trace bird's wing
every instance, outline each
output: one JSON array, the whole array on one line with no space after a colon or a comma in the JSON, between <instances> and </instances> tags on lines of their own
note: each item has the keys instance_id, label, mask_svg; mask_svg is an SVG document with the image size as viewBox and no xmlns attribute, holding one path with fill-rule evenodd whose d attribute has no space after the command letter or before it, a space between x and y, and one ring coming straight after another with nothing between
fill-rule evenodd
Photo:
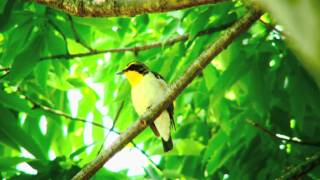
<instances>
[{"instance_id":1,"label":"bird's wing","mask_svg":"<svg viewBox=\"0 0 320 180\"><path fill-rule=\"evenodd\" d=\"M173 103L170 103L167 109L167 110L169 114L171 126L172 127L175 129L174 114L174 107ZM162 86L164 87L162 88L167 88L167 84L164 79L159 73L155 72L152 71L152 72L157 79L162 80L160 81L161 85Z\"/></svg>"}]
</instances>

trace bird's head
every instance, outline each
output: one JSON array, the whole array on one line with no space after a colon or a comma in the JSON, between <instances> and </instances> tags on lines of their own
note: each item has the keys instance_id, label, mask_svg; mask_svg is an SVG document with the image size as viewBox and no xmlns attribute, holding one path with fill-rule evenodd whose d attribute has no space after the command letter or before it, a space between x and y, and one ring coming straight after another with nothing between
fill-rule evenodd
<instances>
[{"instance_id":1,"label":"bird's head","mask_svg":"<svg viewBox=\"0 0 320 180\"><path fill-rule=\"evenodd\" d=\"M129 63L123 70L117 73L119 75L124 74L128 80L131 86L133 87L139 83L143 76L149 72L149 68L144 64L140 62L136 61Z\"/></svg>"}]
</instances>

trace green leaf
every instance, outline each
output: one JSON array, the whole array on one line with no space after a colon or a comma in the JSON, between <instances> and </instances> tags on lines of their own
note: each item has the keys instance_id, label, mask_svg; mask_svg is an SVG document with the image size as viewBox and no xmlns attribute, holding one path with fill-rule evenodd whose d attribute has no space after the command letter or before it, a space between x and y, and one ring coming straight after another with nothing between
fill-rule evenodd
<instances>
[{"instance_id":1,"label":"green leaf","mask_svg":"<svg viewBox=\"0 0 320 180\"><path fill-rule=\"evenodd\" d=\"M1 113L0 122L1 126L0 127L0 132L7 135L8 136L18 144L23 147L37 158L42 159L46 159L46 155L42 152L40 145L35 141L31 135L26 132L17 124L17 120L16 119L11 112L6 109L2 108L0 108L0 115Z\"/></svg>"},{"instance_id":2,"label":"green leaf","mask_svg":"<svg viewBox=\"0 0 320 180\"><path fill-rule=\"evenodd\" d=\"M135 18L137 26L136 24L136 28L138 32L142 32L146 30L148 26L149 21L149 17L148 14L145 14L138 16Z\"/></svg>"},{"instance_id":3,"label":"green leaf","mask_svg":"<svg viewBox=\"0 0 320 180\"><path fill-rule=\"evenodd\" d=\"M75 87L79 88L83 87L87 87L87 85L82 79L78 78L73 78L71 77L67 79L68 82Z\"/></svg>"},{"instance_id":4,"label":"green leaf","mask_svg":"<svg viewBox=\"0 0 320 180\"><path fill-rule=\"evenodd\" d=\"M72 159L73 159L80 154L84 152L85 152L86 149L96 144L97 143L91 143L93 144L86 145L73 152L74 153L70 154L69 158Z\"/></svg>"},{"instance_id":5,"label":"green leaf","mask_svg":"<svg viewBox=\"0 0 320 180\"><path fill-rule=\"evenodd\" d=\"M174 33L175 32L177 27L179 24L179 22L175 19L174 19L170 21L165 27L162 33L162 39L165 40L170 37L170 35Z\"/></svg>"},{"instance_id":6,"label":"green leaf","mask_svg":"<svg viewBox=\"0 0 320 180\"><path fill-rule=\"evenodd\" d=\"M48 76L49 70L51 63L50 61L41 61L43 62L39 62L36 66L34 70L35 76L36 79L41 88L44 89L46 87Z\"/></svg>"},{"instance_id":7,"label":"green leaf","mask_svg":"<svg viewBox=\"0 0 320 180\"><path fill-rule=\"evenodd\" d=\"M0 101L3 106L4 104L4 106L17 111L18 112L29 112L30 110L30 108L26 100L19 97L18 94L14 93L9 94L4 92L0 90Z\"/></svg>"},{"instance_id":8,"label":"green leaf","mask_svg":"<svg viewBox=\"0 0 320 180\"><path fill-rule=\"evenodd\" d=\"M221 167L237 153L239 149L238 148L234 148L229 151L225 151L221 150L217 152L215 152L211 158L212 159L208 162L207 169L209 174L210 174L214 173L217 169Z\"/></svg>"},{"instance_id":9,"label":"green leaf","mask_svg":"<svg viewBox=\"0 0 320 180\"><path fill-rule=\"evenodd\" d=\"M11 11L13 10L14 5L16 1L14 0L8 0L10 1L5 0L0 2L0 32L3 31L4 26L5 27L9 20L11 15Z\"/></svg>"},{"instance_id":10,"label":"green leaf","mask_svg":"<svg viewBox=\"0 0 320 180\"><path fill-rule=\"evenodd\" d=\"M202 30L204 30L206 25L207 25L209 19L212 12L212 9L208 8L210 9L208 9L200 14L200 16L196 18L197 19L193 22L193 26L191 26L190 33L190 39L193 39L198 33L199 32Z\"/></svg>"},{"instance_id":11,"label":"green leaf","mask_svg":"<svg viewBox=\"0 0 320 180\"><path fill-rule=\"evenodd\" d=\"M126 176L126 174L120 172L116 173L106 170L108 169L102 168L90 179L95 180L105 179L116 180L126 180L131 178L128 178L128 176Z\"/></svg>"},{"instance_id":12,"label":"green leaf","mask_svg":"<svg viewBox=\"0 0 320 180\"><path fill-rule=\"evenodd\" d=\"M48 50L51 54L63 54L67 53L67 43L60 34L56 33L56 30L52 28L49 28L47 32L46 32L44 36L45 36L46 40L46 46Z\"/></svg>"},{"instance_id":13,"label":"green leaf","mask_svg":"<svg viewBox=\"0 0 320 180\"><path fill-rule=\"evenodd\" d=\"M256 110L258 114L262 116L267 114L269 109L269 98L270 100L268 89L267 82L263 76L263 68L262 68L258 65L254 65L252 69L248 75L249 75L249 97L250 97L255 110Z\"/></svg>"},{"instance_id":14,"label":"green leaf","mask_svg":"<svg viewBox=\"0 0 320 180\"><path fill-rule=\"evenodd\" d=\"M5 50L1 56L0 62L1 62L3 66L10 66L16 56L24 50L25 46L30 38L30 34L34 26L34 24L33 20L29 14L27 14L21 13L17 15L17 18L19 18L20 23L18 27L14 27L11 31L10 29L8 36L3 45L5 49ZM22 15L25 18L21 18ZM16 24L12 24L13 27Z\"/></svg>"},{"instance_id":15,"label":"green leaf","mask_svg":"<svg viewBox=\"0 0 320 180\"><path fill-rule=\"evenodd\" d=\"M12 67L9 74L6 78L8 80L12 82L13 83L15 83L22 80L31 72L39 60L41 54L44 47L44 38L42 34L42 32L37 32L27 45L25 49L17 55L12 65Z\"/></svg>"},{"instance_id":16,"label":"green leaf","mask_svg":"<svg viewBox=\"0 0 320 180\"><path fill-rule=\"evenodd\" d=\"M20 163L29 161L32 159L21 157L0 157L0 169L1 171L5 171L13 168Z\"/></svg>"},{"instance_id":17,"label":"green leaf","mask_svg":"<svg viewBox=\"0 0 320 180\"><path fill-rule=\"evenodd\" d=\"M212 103L215 104L219 99L223 97L226 91L244 75L247 73L250 66L251 65L249 59L245 58L240 58L238 59L234 59L231 63L215 84L213 88L211 89L210 94L214 94L213 98L212 99Z\"/></svg>"},{"instance_id":18,"label":"green leaf","mask_svg":"<svg viewBox=\"0 0 320 180\"><path fill-rule=\"evenodd\" d=\"M305 117L307 98L306 100L307 95L306 92L306 88L308 85L303 81L305 81L300 72L299 71L294 75L292 76L291 81L289 85L290 102L291 110L292 115L299 120L301 120Z\"/></svg>"},{"instance_id":19,"label":"green leaf","mask_svg":"<svg viewBox=\"0 0 320 180\"><path fill-rule=\"evenodd\" d=\"M213 86L217 80L218 74L217 70L215 68L212 64L209 64L203 71L204 78L206 85L208 91L210 91Z\"/></svg>"},{"instance_id":20,"label":"green leaf","mask_svg":"<svg viewBox=\"0 0 320 180\"><path fill-rule=\"evenodd\" d=\"M219 133L213 136L210 140L207 147L206 148L203 158L203 162L205 162L209 160L209 159L216 149L218 149L224 145L225 141L225 140L227 137L227 136L223 131L219 131Z\"/></svg>"},{"instance_id":21,"label":"green leaf","mask_svg":"<svg viewBox=\"0 0 320 180\"><path fill-rule=\"evenodd\" d=\"M16 143L9 135L4 132L3 133L0 129L0 142L4 143L3 144L8 146L16 150L16 151L20 151L19 144Z\"/></svg>"},{"instance_id":22,"label":"green leaf","mask_svg":"<svg viewBox=\"0 0 320 180\"><path fill-rule=\"evenodd\" d=\"M313 35L318 33L320 24L320 14L318 10L320 3L318 0L311 0L305 1L301 0L295 1L285 0L281 1L275 0L262 0L261 2L270 12L273 17L282 25L283 25L286 32L293 41L289 44L293 49L301 58L299 59L300 61L313 77L318 84L318 87L320 87L320 64L319 60L320 54L320 37Z\"/></svg>"},{"instance_id":23,"label":"green leaf","mask_svg":"<svg viewBox=\"0 0 320 180\"><path fill-rule=\"evenodd\" d=\"M4 13L3 12L5 9L6 3L7 5L7 0L4 0L0 2L0 13Z\"/></svg>"},{"instance_id":24,"label":"green leaf","mask_svg":"<svg viewBox=\"0 0 320 180\"><path fill-rule=\"evenodd\" d=\"M196 156L200 154L201 152L205 147L202 143L199 142L192 139L176 139L174 142L174 150L168 153L169 154L167 155L189 156Z\"/></svg>"},{"instance_id":25,"label":"green leaf","mask_svg":"<svg viewBox=\"0 0 320 180\"><path fill-rule=\"evenodd\" d=\"M117 31L119 35L120 38L122 39L125 35L128 30L129 32L129 28L128 28L130 24L130 19L128 18L119 18L118 21L119 29L117 29Z\"/></svg>"}]
</instances>

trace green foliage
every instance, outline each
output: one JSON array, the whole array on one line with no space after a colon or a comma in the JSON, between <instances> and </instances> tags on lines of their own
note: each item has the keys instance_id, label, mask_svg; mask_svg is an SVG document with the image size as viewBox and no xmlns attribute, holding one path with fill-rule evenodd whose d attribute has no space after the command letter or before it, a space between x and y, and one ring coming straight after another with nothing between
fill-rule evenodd
<instances>
[{"instance_id":1,"label":"green foliage","mask_svg":"<svg viewBox=\"0 0 320 180\"><path fill-rule=\"evenodd\" d=\"M318 58L320 55L319 49L320 47L320 37L315 35L318 31L320 24L320 13L317 8L320 4L320 2L316 0L305 1L301 0L294 1L286 0L282 1L272 0L262 0L262 4L269 9L272 15L283 25L292 41L289 45L295 49L295 50L301 58L301 62L313 77L320 88L320 75L319 70L320 64Z\"/></svg>"},{"instance_id":2,"label":"green foliage","mask_svg":"<svg viewBox=\"0 0 320 180\"><path fill-rule=\"evenodd\" d=\"M209 45L219 39L220 31L204 34L198 34L209 28L217 28L236 21L246 12L246 8L239 2L226 2L214 5L209 5L160 14L146 14L128 18L88 18L72 17L72 22L67 14L35 3L13 0L0 1L0 177L16 179L69 179L96 156L103 143L110 144L120 132L125 131L138 117L132 107L129 84L124 78L115 74L133 60L145 62L152 70L161 73L170 84L183 75L186 69L203 51ZM109 164L95 175L93 179L223 179L274 179L286 171L288 167L298 163L318 149L312 146L307 146L273 138L266 131L299 138L307 142L319 142L320 122L320 94L315 82L304 68L306 59L314 61L314 57L302 56L302 60L294 55L289 47L294 46L297 51L303 54L307 47L319 49L311 38L304 39L307 29L317 26L308 24L307 17L298 22L292 19L292 13L298 16L304 16L302 11L291 11L293 4L277 1L267 1L268 8L275 9L275 15L286 28L295 30L292 35L297 44L286 44L283 37L287 32L275 31L261 22L256 22L250 30L244 33L212 61L203 71L182 93L176 100L174 117L176 122L176 130L172 131L174 150L168 153L163 153L161 141L155 137L149 128L134 139L134 147L131 143L124 149L150 158L146 163L134 161L135 154L123 163L136 162L135 168L143 166L144 172L129 178L132 169L112 170L118 163ZM100 50L139 46L159 42L169 41L183 34L188 34L190 39L139 51L126 51L98 53L89 49ZM31 174L17 165L26 164L36 170L36 174ZM310 178L316 179L320 177L317 169L308 174ZM311 7L300 0L296 8ZM273 22L269 15L264 15L261 19L266 22ZM247 122L254 122L265 129L258 128ZM318 13L312 11L315 19L318 23ZM277 13L285 9L282 18ZM80 55L70 59L70 55ZM112 132L108 133L114 122ZM319 66L314 66L319 73ZM153 166L151 160L159 167Z\"/></svg>"}]
</instances>

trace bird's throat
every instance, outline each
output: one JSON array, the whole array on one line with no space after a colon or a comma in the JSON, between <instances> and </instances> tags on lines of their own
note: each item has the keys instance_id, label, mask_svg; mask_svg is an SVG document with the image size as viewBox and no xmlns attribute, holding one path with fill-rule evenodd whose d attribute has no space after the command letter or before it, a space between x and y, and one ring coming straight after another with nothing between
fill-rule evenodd
<instances>
[{"instance_id":1,"label":"bird's throat","mask_svg":"<svg viewBox=\"0 0 320 180\"><path fill-rule=\"evenodd\" d=\"M143 75L135 71L127 71L129 72L125 72L125 75L129 82L132 87L136 86L142 79L143 77Z\"/></svg>"}]
</instances>

